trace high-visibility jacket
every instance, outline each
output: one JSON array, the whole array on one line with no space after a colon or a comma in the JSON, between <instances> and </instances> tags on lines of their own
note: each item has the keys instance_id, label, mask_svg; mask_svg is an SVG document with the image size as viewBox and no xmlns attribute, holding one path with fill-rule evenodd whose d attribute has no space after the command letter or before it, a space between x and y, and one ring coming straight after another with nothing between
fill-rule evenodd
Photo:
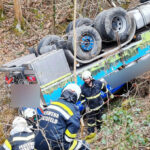
<instances>
[{"instance_id":1,"label":"high-visibility jacket","mask_svg":"<svg viewBox=\"0 0 150 150\"><path fill-rule=\"evenodd\" d=\"M10 136L7 140L6 139L4 143L0 148L0 150L34 150L35 142L34 140L35 136L33 133L33 132L21 132Z\"/></svg>"},{"instance_id":2,"label":"high-visibility jacket","mask_svg":"<svg viewBox=\"0 0 150 150\"><path fill-rule=\"evenodd\" d=\"M48 149L48 145L43 135L45 132L46 139L47 137L48 142L52 147L52 149L58 149L62 147L67 150L69 147L69 143L73 143L72 147L73 145L75 148L78 143L75 139L77 135L77 133L80 127L80 112L76 105L72 102L69 100L73 98L72 97L71 93L67 92L65 92L65 97L63 94L63 98L61 98L57 101L52 102L44 111L44 113L42 117L39 122L39 126L41 130L39 131L38 132L35 139L36 141L36 148L39 150L46 150ZM43 129L43 134L42 132Z\"/></svg>"},{"instance_id":3,"label":"high-visibility jacket","mask_svg":"<svg viewBox=\"0 0 150 150\"><path fill-rule=\"evenodd\" d=\"M98 110L103 103L103 98L102 100L101 94L100 92L102 91L110 96L111 94L111 93L106 87L104 83L98 80L96 80L92 79L92 85L91 87L89 86L85 83L83 84L81 88L82 91L81 96L81 101L82 103L86 103L89 107L92 111L92 109L96 111L97 110Z\"/></svg>"}]
</instances>

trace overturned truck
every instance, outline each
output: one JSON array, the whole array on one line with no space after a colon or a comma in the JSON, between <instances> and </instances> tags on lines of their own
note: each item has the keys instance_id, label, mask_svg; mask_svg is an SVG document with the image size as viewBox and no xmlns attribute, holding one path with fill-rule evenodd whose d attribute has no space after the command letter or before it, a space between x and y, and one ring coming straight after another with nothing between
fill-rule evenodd
<instances>
[{"instance_id":1,"label":"overturned truck","mask_svg":"<svg viewBox=\"0 0 150 150\"><path fill-rule=\"evenodd\" d=\"M108 9L98 14L94 20L87 18L79 18L76 20L77 46L77 56L76 60L77 74L77 83L82 86L83 82L81 76L82 72L86 70L91 71L93 78L100 80L102 77L111 87L112 94L119 89L127 82L136 77L150 70L150 21L150 3L147 2L127 11L119 7ZM42 104L50 104L50 102L59 98L62 90L68 82L74 82L73 72L74 52L73 22L70 22L66 30L66 35L62 37L55 35L48 35L41 40L37 46L37 50L33 49L30 49L30 54L4 64L0 69L1 72L6 72L6 83L13 84L33 85L38 84L40 87Z\"/></svg>"}]
</instances>

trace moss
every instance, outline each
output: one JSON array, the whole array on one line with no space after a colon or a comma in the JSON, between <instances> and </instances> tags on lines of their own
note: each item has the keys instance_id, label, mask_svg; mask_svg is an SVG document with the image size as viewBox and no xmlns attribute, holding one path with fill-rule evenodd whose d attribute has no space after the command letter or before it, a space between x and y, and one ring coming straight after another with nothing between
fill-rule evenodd
<instances>
[{"instance_id":1,"label":"moss","mask_svg":"<svg viewBox=\"0 0 150 150\"><path fill-rule=\"evenodd\" d=\"M25 51L20 51L22 52L19 52L15 55L21 55L25 53Z\"/></svg>"},{"instance_id":2,"label":"moss","mask_svg":"<svg viewBox=\"0 0 150 150\"><path fill-rule=\"evenodd\" d=\"M130 2L125 2L127 3L122 3L121 6L122 8L127 9L128 9Z\"/></svg>"},{"instance_id":3,"label":"moss","mask_svg":"<svg viewBox=\"0 0 150 150\"><path fill-rule=\"evenodd\" d=\"M21 30L20 31L16 28L18 23L17 19L15 19L12 26L11 30L18 36L22 35L23 34L24 34L25 25L25 21L26 20L22 19L21 24Z\"/></svg>"},{"instance_id":4,"label":"moss","mask_svg":"<svg viewBox=\"0 0 150 150\"><path fill-rule=\"evenodd\" d=\"M38 12L38 10L36 9L31 9L31 12L35 14L39 13Z\"/></svg>"},{"instance_id":5,"label":"moss","mask_svg":"<svg viewBox=\"0 0 150 150\"><path fill-rule=\"evenodd\" d=\"M21 36L23 33L23 31L19 31L15 28L12 28L13 32L16 36Z\"/></svg>"},{"instance_id":6,"label":"moss","mask_svg":"<svg viewBox=\"0 0 150 150\"><path fill-rule=\"evenodd\" d=\"M39 12L37 9L31 9L31 12L35 14L35 16L37 19L41 19L44 18L44 14L40 13Z\"/></svg>"},{"instance_id":7,"label":"moss","mask_svg":"<svg viewBox=\"0 0 150 150\"><path fill-rule=\"evenodd\" d=\"M2 21L6 19L4 15L3 10L0 10L0 21Z\"/></svg>"},{"instance_id":8,"label":"moss","mask_svg":"<svg viewBox=\"0 0 150 150\"><path fill-rule=\"evenodd\" d=\"M43 29L44 27L44 22L41 22L40 24L40 28Z\"/></svg>"},{"instance_id":9,"label":"moss","mask_svg":"<svg viewBox=\"0 0 150 150\"><path fill-rule=\"evenodd\" d=\"M123 109L127 110L128 109L135 105L136 101L134 98L130 98L125 100L124 100L121 105Z\"/></svg>"},{"instance_id":10,"label":"moss","mask_svg":"<svg viewBox=\"0 0 150 150\"><path fill-rule=\"evenodd\" d=\"M57 34L65 34L66 29L68 25L68 23L65 23L61 24L57 24L56 27Z\"/></svg>"}]
</instances>

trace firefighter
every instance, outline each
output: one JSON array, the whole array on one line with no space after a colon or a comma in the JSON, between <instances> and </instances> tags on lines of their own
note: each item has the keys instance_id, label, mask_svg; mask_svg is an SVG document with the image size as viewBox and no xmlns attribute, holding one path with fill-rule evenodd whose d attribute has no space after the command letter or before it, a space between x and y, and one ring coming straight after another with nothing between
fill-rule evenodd
<instances>
[{"instance_id":1,"label":"firefighter","mask_svg":"<svg viewBox=\"0 0 150 150\"><path fill-rule=\"evenodd\" d=\"M36 126L38 119L39 121L39 116L36 111L35 109L31 108L26 108L25 110L21 111L22 116L25 118L28 124L32 130L33 131L37 128L37 124Z\"/></svg>"},{"instance_id":2,"label":"firefighter","mask_svg":"<svg viewBox=\"0 0 150 150\"><path fill-rule=\"evenodd\" d=\"M30 129L25 119L21 117L16 117L13 122L12 125L12 129L10 133L10 137L6 140L5 140L4 144L0 147L0 150L34 150L35 143L34 138L35 140L35 136L34 134Z\"/></svg>"},{"instance_id":3,"label":"firefighter","mask_svg":"<svg viewBox=\"0 0 150 150\"><path fill-rule=\"evenodd\" d=\"M82 104L86 104L89 108L90 109L87 117L88 119L88 136L86 136L86 140L92 138L94 138L96 134L93 132L95 132L95 128L96 126L98 131L99 130L101 129L101 122L102 124L101 118L103 111L103 107L102 107L104 102L102 98L101 99L100 91L102 91L106 93L110 98L113 98L114 96L106 87L105 83L102 82L98 80L94 80L91 75L91 72L87 71L86 71L82 73L82 79L83 79L85 83L82 85L81 90L81 102Z\"/></svg>"},{"instance_id":4,"label":"firefighter","mask_svg":"<svg viewBox=\"0 0 150 150\"><path fill-rule=\"evenodd\" d=\"M36 145L35 147L39 150L48 150L50 146L51 150L63 150L61 149L68 150L88 150L89 148L87 144L84 141L76 139L78 131L80 127L80 112L75 103L79 99L81 92L81 91L80 87L76 84L71 83L67 85L64 89L61 94L61 96L58 100L51 103L44 111L44 113L39 122L39 128L40 128L37 134L36 135L35 142L36 140Z\"/></svg>"}]
</instances>

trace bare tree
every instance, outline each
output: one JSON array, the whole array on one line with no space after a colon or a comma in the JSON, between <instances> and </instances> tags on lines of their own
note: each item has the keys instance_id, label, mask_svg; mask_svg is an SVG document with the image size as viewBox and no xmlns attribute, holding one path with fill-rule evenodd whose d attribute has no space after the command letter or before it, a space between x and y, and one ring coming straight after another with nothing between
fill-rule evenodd
<instances>
[{"instance_id":1,"label":"bare tree","mask_svg":"<svg viewBox=\"0 0 150 150\"><path fill-rule=\"evenodd\" d=\"M15 17L17 21L16 30L17 28L20 32L21 30L21 25L23 21L22 11L21 8L20 0L14 0L14 7L15 13Z\"/></svg>"},{"instance_id":2,"label":"bare tree","mask_svg":"<svg viewBox=\"0 0 150 150\"><path fill-rule=\"evenodd\" d=\"M3 17L3 0L0 0L0 17Z\"/></svg>"},{"instance_id":3,"label":"bare tree","mask_svg":"<svg viewBox=\"0 0 150 150\"><path fill-rule=\"evenodd\" d=\"M56 20L56 5L55 7L56 1L54 0L52 0L53 13L53 34L55 34L55 30Z\"/></svg>"},{"instance_id":4,"label":"bare tree","mask_svg":"<svg viewBox=\"0 0 150 150\"><path fill-rule=\"evenodd\" d=\"M77 8L77 2L78 1L74 0L74 15L73 26L73 30L74 44L73 42L74 46L74 79L75 83L77 83L76 70L76 66L77 64L76 59L77 45L77 41L76 37L77 39L75 26L76 22L76 16L77 10L76 12Z\"/></svg>"}]
</instances>

